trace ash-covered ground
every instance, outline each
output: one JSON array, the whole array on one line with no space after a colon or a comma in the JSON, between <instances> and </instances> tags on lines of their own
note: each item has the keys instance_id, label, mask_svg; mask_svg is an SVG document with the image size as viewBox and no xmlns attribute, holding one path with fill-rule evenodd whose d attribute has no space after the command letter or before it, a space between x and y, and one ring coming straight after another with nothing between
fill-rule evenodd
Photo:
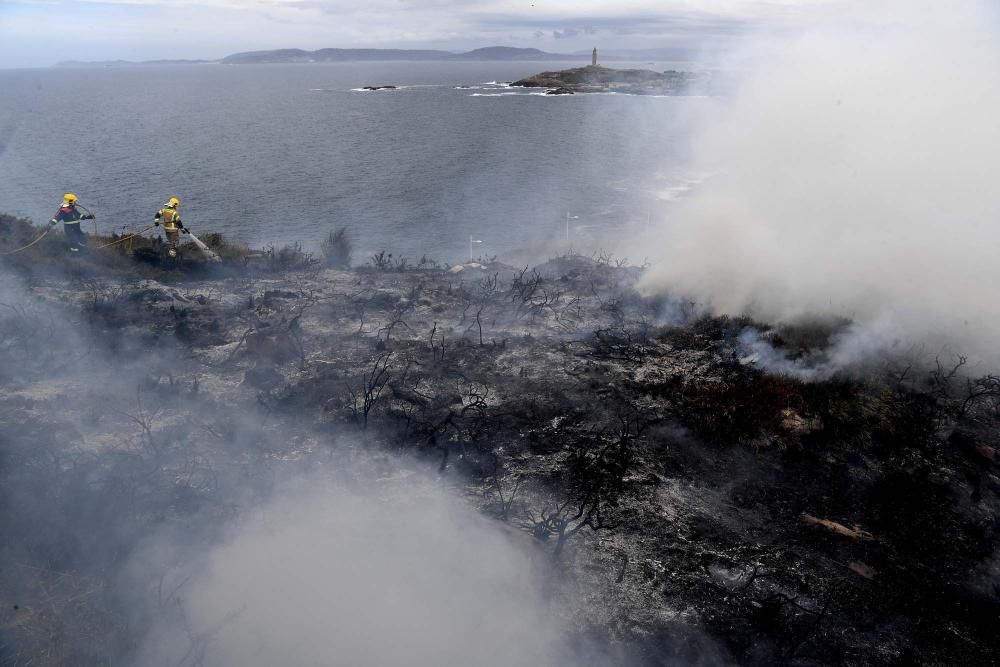
<instances>
[{"instance_id":1,"label":"ash-covered ground","mask_svg":"<svg viewBox=\"0 0 1000 667\"><path fill-rule=\"evenodd\" d=\"M0 665L445 664L995 664L999 657L1000 561L998 554L1000 380L951 358L932 363L896 358L807 381L768 371L745 345L748 330L784 359L819 359L846 322L828 321L779 326L707 313L682 299L644 298L633 287L644 271L604 256L565 255L532 268L490 263L453 272L429 262L416 265L381 255L350 271L303 259L259 266L246 258L209 270L105 267L93 257L75 264L7 263L0 301Z\"/></svg>"}]
</instances>

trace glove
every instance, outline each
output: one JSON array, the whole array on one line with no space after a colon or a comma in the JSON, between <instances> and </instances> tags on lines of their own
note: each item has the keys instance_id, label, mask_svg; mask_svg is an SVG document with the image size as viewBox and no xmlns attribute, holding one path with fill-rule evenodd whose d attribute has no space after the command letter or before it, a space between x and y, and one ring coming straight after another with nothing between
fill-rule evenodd
<instances>
[{"instance_id":1,"label":"glove","mask_svg":"<svg viewBox=\"0 0 1000 667\"><path fill-rule=\"evenodd\" d=\"M188 234L190 233L188 229L182 227L180 231L184 234Z\"/></svg>"},{"instance_id":2,"label":"glove","mask_svg":"<svg viewBox=\"0 0 1000 667\"><path fill-rule=\"evenodd\" d=\"M56 219L52 219L48 222L51 226L55 226L57 224L57 220Z\"/></svg>"},{"instance_id":3,"label":"glove","mask_svg":"<svg viewBox=\"0 0 1000 667\"><path fill-rule=\"evenodd\" d=\"M158 220L154 220L154 226L158 227L159 225L160 227L160 221Z\"/></svg>"},{"instance_id":4,"label":"glove","mask_svg":"<svg viewBox=\"0 0 1000 667\"><path fill-rule=\"evenodd\" d=\"M92 214L86 214L81 217L82 220L90 220L95 219L95 216Z\"/></svg>"}]
</instances>

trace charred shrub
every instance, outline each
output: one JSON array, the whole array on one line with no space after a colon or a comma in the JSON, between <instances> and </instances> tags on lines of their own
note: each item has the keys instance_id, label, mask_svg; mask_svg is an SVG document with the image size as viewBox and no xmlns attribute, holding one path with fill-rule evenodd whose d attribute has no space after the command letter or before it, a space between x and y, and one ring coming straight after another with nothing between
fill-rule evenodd
<instances>
[{"instance_id":1,"label":"charred shrub","mask_svg":"<svg viewBox=\"0 0 1000 667\"><path fill-rule=\"evenodd\" d=\"M327 266L335 268L349 268L352 254L352 242L347 228L341 227L331 230L321 244L322 255Z\"/></svg>"},{"instance_id":2,"label":"charred shrub","mask_svg":"<svg viewBox=\"0 0 1000 667\"><path fill-rule=\"evenodd\" d=\"M884 387L869 400L871 437L874 444L890 451L901 451L907 449L930 451L935 448L938 426L943 415L942 406L930 395L898 388Z\"/></svg>"},{"instance_id":3,"label":"charred shrub","mask_svg":"<svg viewBox=\"0 0 1000 667\"><path fill-rule=\"evenodd\" d=\"M720 316L707 316L699 319L692 323L691 328L695 334L700 335L709 340L715 342L727 340L735 340L744 329L755 324L750 316L734 316L722 315Z\"/></svg>"},{"instance_id":4,"label":"charred shrub","mask_svg":"<svg viewBox=\"0 0 1000 667\"><path fill-rule=\"evenodd\" d=\"M410 261L407 257L402 256L394 257L392 253L387 253L384 249L370 256L368 262L364 268L385 272L394 271L406 271L412 268Z\"/></svg>"},{"instance_id":5,"label":"charred shrub","mask_svg":"<svg viewBox=\"0 0 1000 667\"><path fill-rule=\"evenodd\" d=\"M817 415L819 419L819 427L803 439L818 444L833 442L864 444L868 443L868 417L864 407L863 387L857 383L845 378L836 378L822 382L801 384L805 412L811 415Z\"/></svg>"},{"instance_id":6,"label":"charred shrub","mask_svg":"<svg viewBox=\"0 0 1000 667\"><path fill-rule=\"evenodd\" d=\"M800 381L787 377L769 375L755 369L746 368L730 374L722 380L699 382L685 390L681 398L680 418L702 438L710 442L750 444L766 436L787 434L789 427L787 422L788 410L800 411L804 404L804 387Z\"/></svg>"},{"instance_id":7,"label":"charred shrub","mask_svg":"<svg viewBox=\"0 0 1000 667\"><path fill-rule=\"evenodd\" d=\"M29 243L45 230L42 228L34 227L29 219L17 217L0 212L0 252L9 252Z\"/></svg>"},{"instance_id":8,"label":"charred shrub","mask_svg":"<svg viewBox=\"0 0 1000 667\"><path fill-rule=\"evenodd\" d=\"M784 350L790 358L798 358L813 351L826 349L830 346L836 336L840 334L852 323L847 318L831 317L829 318L818 318L783 324L777 327L770 339L770 343L776 348Z\"/></svg>"},{"instance_id":9,"label":"charred shrub","mask_svg":"<svg viewBox=\"0 0 1000 667\"><path fill-rule=\"evenodd\" d=\"M221 233L205 233L199 237L209 248L224 260L229 260L235 262L246 262L253 253L250 250L245 244L229 242ZM196 256L200 255L200 251L192 244L184 244L185 251L189 253L195 253Z\"/></svg>"},{"instance_id":10,"label":"charred shrub","mask_svg":"<svg viewBox=\"0 0 1000 667\"><path fill-rule=\"evenodd\" d=\"M716 316L706 315L695 320L688 325L676 327L668 327L661 330L658 335L658 339L679 348L686 349L707 349L713 345L725 341L734 341L744 329L751 326L755 326L755 322L748 316L731 317L726 315Z\"/></svg>"},{"instance_id":11,"label":"charred shrub","mask_svg":"<svg viewBox=\"0 0 1000 667\"><path fill-rule=\"evenodd\" d=\"M263 253L265 268L272 271L282 272L307 268L313 263L312 257L307 253L303 251L301 244L298 242L278 248L270 245Z\"/></svg>"}]
</instances>

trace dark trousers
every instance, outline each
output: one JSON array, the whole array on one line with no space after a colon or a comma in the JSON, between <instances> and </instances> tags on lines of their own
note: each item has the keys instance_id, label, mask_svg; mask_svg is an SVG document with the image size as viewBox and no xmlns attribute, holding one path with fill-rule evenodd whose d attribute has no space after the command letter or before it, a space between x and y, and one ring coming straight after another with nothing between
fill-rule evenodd
<instances>
[{"instance_id":1,"label":"dark trousers","mask_svg":"<svg viewBox=\"0 0 1000 667\"><path fill-rule=\"evenodd\" d=\"M174 230L164 230L168 245L168 252L172 257L177 255L177 250L179 243L179 238L180 232L176 229Z\"/></svg>"},{"instance_id":2,"label":"dark trousers","mask_svg":"<svg viewBox=\"0 0 1000 667\"><path fill-rule=\"evenodd\" d=\"M77 251L80 249L87 247L87 238L81 229L81 226L78 222L73 224L64 224L64 232L67 238L71 250Z\"/></svg>"}]
</instances>

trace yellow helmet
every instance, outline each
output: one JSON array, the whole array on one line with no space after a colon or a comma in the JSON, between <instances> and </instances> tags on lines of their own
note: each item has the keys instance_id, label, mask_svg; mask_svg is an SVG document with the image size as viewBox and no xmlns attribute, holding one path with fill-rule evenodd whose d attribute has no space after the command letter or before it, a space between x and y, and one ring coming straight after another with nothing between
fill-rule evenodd
<instances>
[{"instance_id":1,"label":"yellow helmet","mask_svg":"<svg viewBox=\"0 0 1000 667\"><path fill-rule=\"evenodd\" d=\"M173 197L168 200L168 201L166 205L171 208L175 208L179 206L181 202L180 201L177 197Z\"/></svg>"},{"instance_id":2,"label":"yellow helmet","mask_svg":"<svg viewBox=\"0 0 1000 667\"><path fill-rule=\"evenodd\" d=\"M64 205L74 205L78 199L76 195L72 193L65 193L63 200Z\"/></svg>"}]
</instances>

